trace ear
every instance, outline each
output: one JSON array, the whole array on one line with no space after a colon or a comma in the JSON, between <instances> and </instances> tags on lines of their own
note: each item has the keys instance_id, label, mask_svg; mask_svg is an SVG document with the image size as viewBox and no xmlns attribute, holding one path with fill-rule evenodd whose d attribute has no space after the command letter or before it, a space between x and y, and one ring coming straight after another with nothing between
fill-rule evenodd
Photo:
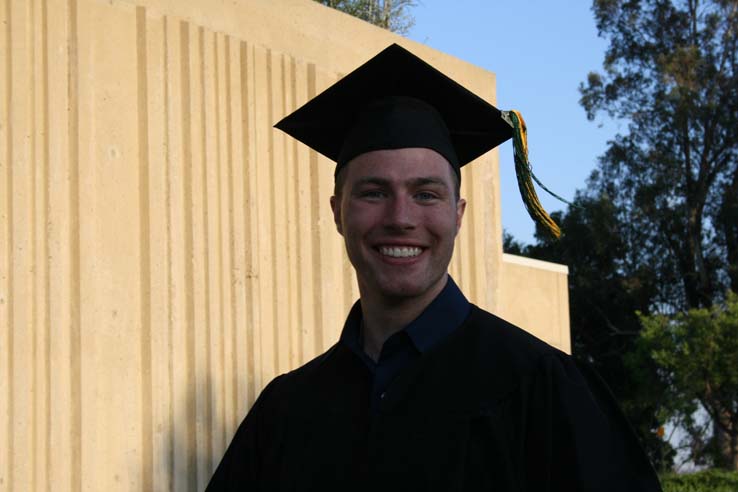
<instances>
[{"instance_id":1,"label":"ear","mask_svg":"<svg viewBox=\"0 0 738 492\"><path fill-rule=\"evenodd\" d=\"M339 234L343 235L341 223L341 214L340 199L334 195L330 197L330 204L333 214L334 220L337 230Z\"/></svg>"},{"instance_id":2,"label":"ear","mask_svg":"<svg viewBox=\"0 0 738 492\"><path fill-rule=\"evenodd\" d=\"M465 211L466 203L466 199L461 198L457 201L456 208L456 232L457 235L461 227L463 216Z\"/></svg>"}]
</instances>

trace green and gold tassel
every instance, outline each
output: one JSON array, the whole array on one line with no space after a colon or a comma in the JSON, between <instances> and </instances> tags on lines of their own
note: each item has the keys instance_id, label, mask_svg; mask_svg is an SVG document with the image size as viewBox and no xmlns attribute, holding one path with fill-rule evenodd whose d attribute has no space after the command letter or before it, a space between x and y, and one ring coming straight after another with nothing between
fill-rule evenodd
<instances>
[{"instance_id":1,"label":"green and gold tassel","mask_svg":"<svg viewBox=\"0 0 738 492\"><path fill-rule=\"evenodd\" d=\"M552 237L560 238L561 232L559 227L544 209L541 204L534 188L533 179L540 184L538 180L533 173L528 159L527 136L527 131L525 123L520 113L514 109L507 112L503 112L503 116L513 128L514 161L519 189L526 208L531 218L542 226ZM544 187L545 191L551 192Z\"/></svg>"}]
</instances>

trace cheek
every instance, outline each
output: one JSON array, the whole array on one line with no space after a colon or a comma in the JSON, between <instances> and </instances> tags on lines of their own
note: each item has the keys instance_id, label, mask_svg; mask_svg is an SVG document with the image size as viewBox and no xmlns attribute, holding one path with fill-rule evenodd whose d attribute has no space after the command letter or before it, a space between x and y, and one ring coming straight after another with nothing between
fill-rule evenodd
<instances>
[{"instance_id":1,"label":"cheek","mask_svg":"<svg viewBox=\"0 0 738 492\"><path fill-rule=\"evenodd\" d=\"M458 232L458 228L460 224L460 220L458 216L455 212L450 213L444 213L443 216L431 215L428 217L426 222L431 230L438 236L445 239L453 240Z\"/></svg>"},{"instance_id":2,"label":"cheek","mask_svg":"<svg viewBox=\"0 0 738 492\"><path fill-rule=\"evenodd\" d=\"M359 204L347 205L343 210L342 220L344 229L353 231L358 233L365 232L373 227L379 222L381 215L378 207Z\"/></svg>"}]
</instances>

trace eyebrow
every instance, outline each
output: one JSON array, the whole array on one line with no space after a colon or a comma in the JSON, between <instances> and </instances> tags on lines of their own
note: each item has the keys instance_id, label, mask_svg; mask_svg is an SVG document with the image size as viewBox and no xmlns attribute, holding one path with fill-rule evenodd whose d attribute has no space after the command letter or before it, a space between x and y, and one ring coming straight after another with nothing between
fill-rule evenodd
<instances>
[{"instance_id":1,"label":"eyebrow","mask_svg":"<svg viewBox=\"0 0 738 492\"><path fill-rule=\"evenodd\" d=\"M410 179L405 181L405 184L410 187L417 187L431 185L441 186L448 189L448 184L441 177L433 176L427 176L425 177L419 177ZM373 176L367 176L359 179L355 182L353 188L364 185L370 184L382 186L387 186L391 184L389 179Z\"/></svg>"},{"instance_id":2,"label":"eyebrow","mask_svg":"<svg viewBox=\"0 0 738 492\"><path fill-rule=\"evenodd\" d=\"M389 184L389 180L383 178L370 176L366 176L358 179L353 185L352 188L355 188L364 185L372 184L375 185L385 186Z\"/></svg>"},{"instance_id":3,"label":"eyebrow","mask_svg":"<svg viewBox=\"0 0 738 492\"><path fill-rule=\"evenodd\" d=\"M418 187L428 185L438 185L448 189L448 185L446 181L439 177L433 176L427 177L421 177L410 180L407 183L415 187Z\"/></svg>"}]
</instances>

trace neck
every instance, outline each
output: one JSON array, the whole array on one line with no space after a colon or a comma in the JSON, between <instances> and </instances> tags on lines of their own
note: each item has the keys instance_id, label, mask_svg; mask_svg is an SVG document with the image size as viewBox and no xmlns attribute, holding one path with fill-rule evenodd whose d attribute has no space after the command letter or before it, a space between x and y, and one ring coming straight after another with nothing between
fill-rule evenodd
<instances>
[{"instance_id":1,"label":"neck","mask_svg":"<svg viewBox=\"0 0 738 492\"><path fill-rule=\"evenodd\" d=\"M389 337L403 329L420 315L445 287L448 275L444 275L443 280L422 296L405 298L395 298L389 299L384 297L368 295L365 290L360 288L360 297L363 319L362 340L364 351L373 361L377 362L384 343Z\"/></svg>"}]
</instances>

